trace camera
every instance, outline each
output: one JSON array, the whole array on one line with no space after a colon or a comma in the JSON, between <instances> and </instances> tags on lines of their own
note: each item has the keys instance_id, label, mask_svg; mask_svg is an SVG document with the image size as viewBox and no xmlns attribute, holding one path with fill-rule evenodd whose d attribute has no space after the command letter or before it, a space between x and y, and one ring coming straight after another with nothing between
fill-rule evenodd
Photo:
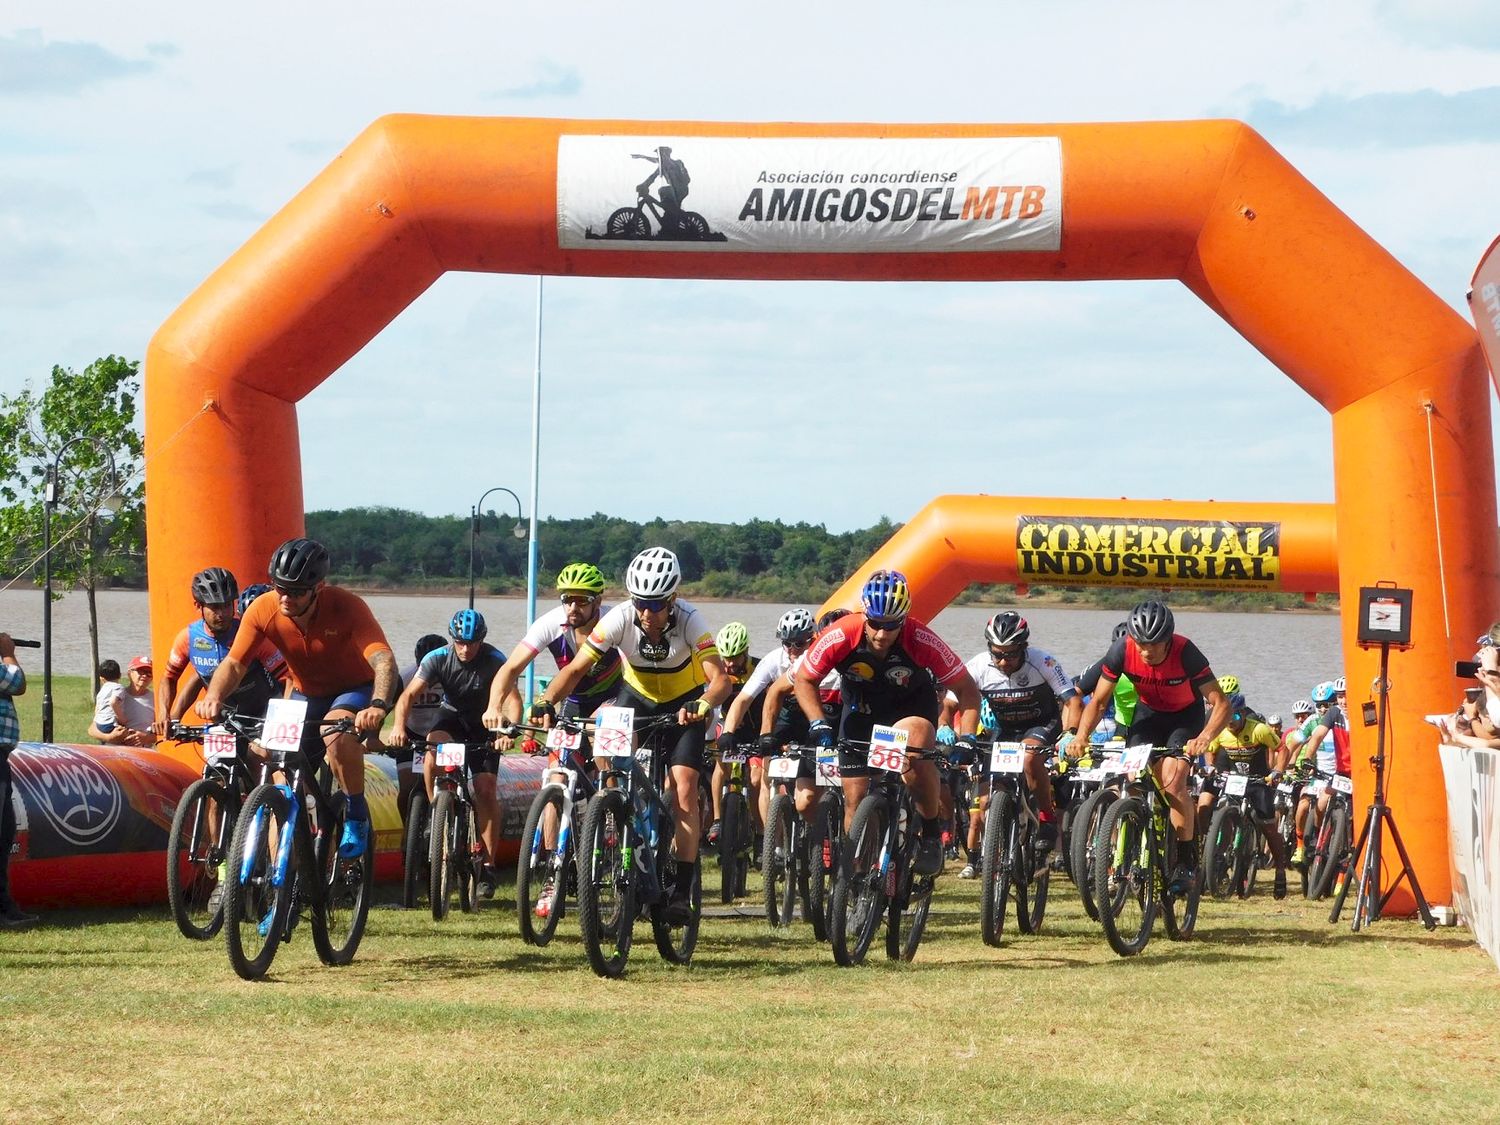
<instances>
[{"instance_id":1,"label":"camera","mask_svg":"<svg viewBox=\"0 0 1500 1125\"><path fill-rule=\"evenodd\" d=\"M1461 678L1477 679L1480 664L1476 661L1457 661L1455 664L1455 676Z\"/></svg>"}]
</instances>

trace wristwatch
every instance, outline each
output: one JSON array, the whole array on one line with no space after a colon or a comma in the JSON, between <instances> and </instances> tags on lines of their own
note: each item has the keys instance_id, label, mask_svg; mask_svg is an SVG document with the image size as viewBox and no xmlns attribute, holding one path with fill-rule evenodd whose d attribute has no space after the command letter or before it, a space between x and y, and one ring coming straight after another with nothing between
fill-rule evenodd
<instances>
[{"instance_id":1,"label":"wristwatch","mask_svg":"<svg viewBox=\"0 0 1500 1125\"><path fill-rule=\"evenodd\" d=\"M383 699L372 699L367 706L377 708L388 713L391 709L391 705Z\"/></svg>"}]
</instances>

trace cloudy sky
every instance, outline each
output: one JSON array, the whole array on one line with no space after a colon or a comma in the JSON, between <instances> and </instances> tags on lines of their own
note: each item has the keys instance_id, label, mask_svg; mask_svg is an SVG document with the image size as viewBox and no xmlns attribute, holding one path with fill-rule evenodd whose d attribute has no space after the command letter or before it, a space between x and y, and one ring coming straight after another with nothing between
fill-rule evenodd
<instances>
[{"instance_id":1,"label":"cloudy sky","mask_svg":"<svg viewBox=\"0 0 1500 1125\"><path fill-rule=\"evenodd\" d=\"M264 3L241 9L144 0L128 5L9 0L0 18L0 393L111 352L142 358L150 335L192 290L375 118L385 112L735 121L1068 122L1236 117L1249 122L1352 218L1465 317L1464 292L1479 257L1500 229L1500 26L1480 0L1268 2L1247 8L1193 3L866 3L862 5L498 4ZM1178 283L958 284L696 282L559 278L545 282L542 515L809 520L837 530L907 517L940 492L1325 501L1332 498L1329 418ZM308 508L387 504L435 513L463 512L492 484L527 494L536 279L516 276L448 275L301 404ZM384 473L360 469L374 449L388 451ZM1084 396L1102 401L1107 414L1078 414Z\"/></svg>"}]
</instances>

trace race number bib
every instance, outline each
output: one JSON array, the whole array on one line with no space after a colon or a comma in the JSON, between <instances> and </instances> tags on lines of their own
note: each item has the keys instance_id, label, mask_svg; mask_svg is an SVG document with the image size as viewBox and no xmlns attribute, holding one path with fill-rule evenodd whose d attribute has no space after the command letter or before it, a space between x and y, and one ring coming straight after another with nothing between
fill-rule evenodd
<instances>
[{"instance_id":1,"label":"race number bib","mask_svg":"<svg viewBox=\"0 0 1500 1125\"><path fill-rule=\"evenodd\" d=\"M908 732L897 728L876 724L872 732L868 760L869 767L887 772L899 773L904 771L908 738Z\"/></svg>"},{"instance_id":2,"label":"race number bib","mask_svg":"<svg viewBox=\"0 0 1500 1125\"><path fill-rule=\"evenodd\" d=\"M434 749L435 757L435 766L442 768L461 768L465 764L466 752L466 744L450 743L438 744Z\"/></svg>"},{"instance_id":3,"label":"race number bib","mask_svg":"<svg viewBox=\"0 0 1500 1125\"><path fill-rule=\"evenodd\" d=\"M1327 786L1326 782L1322 780L1314 780L1308 782L1304 788L1304 794L1314 796L1322 793Z\"/></svg>"},{"instance_id":4,"label":"race number bib","mask_svg":"<svg viewBox=\"0 0 1500 1125\"><path fill-rule=\"evenodd\" d=\"M629 759L632 755L632 739L634 716L634 708L609 706L600 708L596 714L595 752L598 756L616 759Z\"/></svg>"},{"instance_id":5,"label":"race number bib","mask_svg":"<svg viewBox=\"0 0 1500 1125\"><path fill-rule=\"evenodd\" d=\"M801 759L792 757L779 757L771 760L769 767L770 777L782 779L792 779L796 777Z\"/></svg>"},{"instance_id":6,"label":"race number bib","mask_svg":"<svg viewBox=\"0 0 1500 1125\"><path fill-rule=\"evenodd\" d=\"M273 752L288 753L296 751L301 743L307 707L306 700L272 699L268 704L260 742L263 747Z\"/></svg>"},{"instance_id":7,"label":"race number bib","mask_svg":"<svg viewBox=\"0 0 1500 1125\"><path fill-rule=\"evenodd\" d=\"M204 733L204 756L207 761L218 763L234 761L237 756L237 737L223 727L210 727Z\"/></svg>"},{"instance_id":8,"label":"race number bib","mask_svg":"<svg viewBox=\"0 0 1500 1125\"><path fill-rule=\"evenodd\" d=\"M1235 774L1226 777L1225 794L1231 796L1242 796L1246 793L1248 778L1244 775Z\"/></svg>"},{"instance_id":9,"label":"race number bib","mask_svg":"<svg viewBox=\"0 0 1500 1125\"><path fill-rule=\"evenodd\" d=\"M741 764L747 761L749 756L746 747L738 744L732 751L721 751L719 756L722 763L731 764Z\"/></svg>"},{"instance_id":10,"label":"race number bib","mask_svg":"<svg viewBox=\"0 0 1500 1125\"><path fill-rule=\"evenodd\" d=\"M546 746L548 750L556 752L564 752L578 749L582 742L582 735L581 731L554 725L547 733Z\"/></svg>"},{"instance_id":11,"label":"race number bib","mask_svg":"<svg viewBox=\"0 0 1500 1125\"><path fill-rule=\"evenodd\" d=\"M820 750L817 757L816 774L817 785L824 787L836 787L841 785L842 779L840 760L837 752L833 750Z\"/></svg>"},{"instance_id":12,"label":"race number bib","mask_svg":"<svg viewBox=\"0 0 1500 1125\"><path fill-rule=\"evenodd\" d=\"M1023 772L1025 756L1023 744L1012 742L997 742L993 745L989 771L998 774L1013 774Z\"/></svg>"},{"instance_id":13,"label":"race number bib","mask_svg":"<svg viewBox=\"0 0 1500 1125\"><path fill-rule=\"evenodd\" d=\"M1289 796L1294 792L1294 787L1292 783L1287 782L1283 782L1277 785L1277 793Z\"/></svg>"},{"instance_id":14,"label":"race number bib","mask_svg":"<svg viewBox=\"0 0 1500 1125\"><path fill-rule=\"evenodd\" d=\"M1337 792L1345 794L1352 795L1353 791L1352 779L1341 775L1337 775L1331 781L1332 788Z\"/></svg>"},{"instance_id":15,"label":"race number bib","mask_svg":"<svg viewBox=\"0 0 1500 1125\"><path fill-rule=\"evenodd\" d=\"M1122 755L1119 764L1119 772L1132 776L1149 765L1154 747L1147 745L1141 745L1127 748Z\"/></svg>"}]
</instances>

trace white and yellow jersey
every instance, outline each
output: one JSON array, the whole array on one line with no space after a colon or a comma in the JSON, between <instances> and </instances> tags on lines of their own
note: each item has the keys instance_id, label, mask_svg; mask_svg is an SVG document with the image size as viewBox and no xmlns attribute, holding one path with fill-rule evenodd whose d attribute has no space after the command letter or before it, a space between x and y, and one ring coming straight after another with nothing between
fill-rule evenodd
<instances>
[{"instance_id":1,"label":"white and yellow jersey","mask_svg":"<svg viewBox=\"0 0 1500 1125\"><path fill-rule=\"evenodd\" d=\"M629 600L615 607L600 619L585 643L599 658L617 648L623 656L623 680L639 695L654 702L662 703L677 699L708 681L701 663L705 657L718 658L714 635L702 614L692 604L679 599L675 602L664 637L658 643L648 640L637 623L637 612Z\"/></svg>"}]
</instances>

